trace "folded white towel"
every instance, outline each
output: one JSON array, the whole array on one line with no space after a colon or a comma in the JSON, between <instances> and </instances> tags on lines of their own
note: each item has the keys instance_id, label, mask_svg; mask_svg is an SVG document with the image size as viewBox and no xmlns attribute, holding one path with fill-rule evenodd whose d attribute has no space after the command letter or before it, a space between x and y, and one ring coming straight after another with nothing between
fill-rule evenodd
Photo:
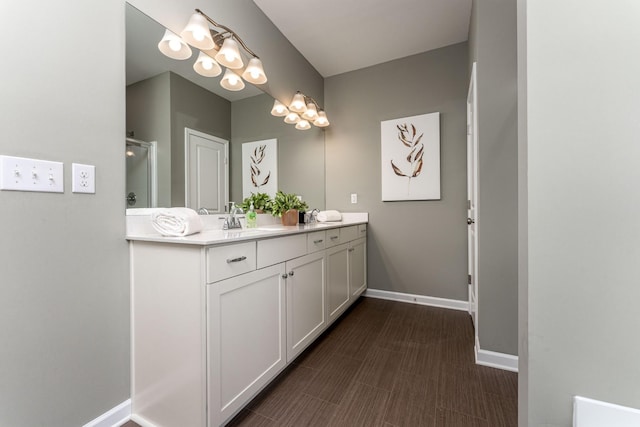
<instances>
[{"instance_id":1,"label":"folded white towel","mask_svg":"<svg viewBox=\"0 0 640 427\"><path fill-rule=\"evenodd\" d=\"M154 229L164 236L186 236L200 232L203 228L203 224L201 219L197 212L189 208L180 207L178 208L169 208L159 211L154 212L151 217L152 225Z\"/></svg>"},{"instance_id":2,"label":"folded white towel","mask_svg":"<svg viewBox=\"0 0 640 427\"><path fill-rule=\"evenodd\" d=\"M342 217L341 213L336 210L325 210L327 211L322 211L317 214L317 220L320 222L334 222L341 221Z\"/></svg>"}]
</instances>

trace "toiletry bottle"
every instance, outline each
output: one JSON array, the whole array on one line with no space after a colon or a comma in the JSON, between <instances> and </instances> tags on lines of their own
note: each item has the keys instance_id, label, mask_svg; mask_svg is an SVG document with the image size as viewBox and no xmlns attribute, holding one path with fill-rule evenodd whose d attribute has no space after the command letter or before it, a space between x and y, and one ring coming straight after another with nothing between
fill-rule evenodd
<instances>
[{"instance_id":1,"label":"toiletry bottle","mask_svg":"<svg viewBox=\"0 0 640 427\"><path fill-rule=\"evenodd\" d=\"M250 206L249 210L246 216L246 227L249 228L256 228L257 226L257 215L255 211L253 203L251 203Z\"/></svg>"}]
</instances>

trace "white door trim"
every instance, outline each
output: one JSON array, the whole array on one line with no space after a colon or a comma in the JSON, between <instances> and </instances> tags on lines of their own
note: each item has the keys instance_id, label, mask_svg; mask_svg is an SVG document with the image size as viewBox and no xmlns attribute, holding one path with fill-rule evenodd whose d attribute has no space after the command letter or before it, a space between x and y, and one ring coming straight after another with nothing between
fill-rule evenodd
<instances>
[{"instance_id":1,"label":"white door trim","mask_svg":"<svg viewBox=\"0 0 640 427\"><path fill-rule=\"evenodd\" d=\"M479 190L478 157L477 82L477 63L473 62L467 100L467 193L469 202L468 209L468 218L475 222L468 226L468 273L471 277L471 282L469 285L469 311L473 318L476 342L478 339L479 320L478 305L479 296L478 293L479 282L478 267L478 243L479 211L478 188Z\"/></svg>"}]
</instances>

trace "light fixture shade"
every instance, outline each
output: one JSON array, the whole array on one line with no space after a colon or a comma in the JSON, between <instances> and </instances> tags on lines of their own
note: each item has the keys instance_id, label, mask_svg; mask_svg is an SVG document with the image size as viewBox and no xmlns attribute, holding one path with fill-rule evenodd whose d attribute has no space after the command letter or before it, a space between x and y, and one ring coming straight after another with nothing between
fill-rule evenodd
<instances>
[{"instance_id":1,"label":"light fixture shade","mask_svg":"<svg viewBox=\"0 0 640 427\"><path fill-rule=\"evenodd\" d=\"M236 74L231 70L227 69L220 83L222 87L228 90L233 91L238 91L244 89L245 85L241 77Z\"/></svg>"},{"instance_id":2,"label":"light fixture shade","mask_svg":"<svg viewBox=\"0 0 640 427\"><path fill-rule=\"evenodd\" d=\"M294 96L289 106L289 110L293 112L300 113L304 113L306 109L306 105L305 102L304 97L301 92L297 92Z\"/></svg>"},{"instance_id":3,"label":"light fixture shade","mask_svg":"<svg viewBox=\"0 0 640 427\"><path fill-rule=\"evenodd\" d=\"M314 120L318 118L318 113L315 104L311 102L309 102L306 107L306 111L302 114L302 118L309 121L313 122Z\"/></svg>"},{"instance_id":4,"label":"light fixture shade","mask_svg":"<svg viewBox=\"0 0 640 427\"><path fill-rule=\"evenodd\" d=\"M321 109L318 113L318 117L313 123L315 126L320 127L325 127L329 126L330 122L329 122L325 112Z\"/></svg>"},{"instance_id":5,"label":"light fixture shade","mask_svg":"<svg viewBox=\"0 0 640 427\"><path fill-rule=\"evenodd\" d=\"M198 57L196 61L193 66L194 70L199 74L206 77L215 77L221 74L222 70L220 66L214 59L202 52L200 52Z\"/></svg>"},{"instance_id":6,"label":"light fixture shade","mask_svg":"<svg viewBox=\"0 0 640 427\"><path fill-rule=\"evenodd\" d=\"M167 29L166 29L163 37L158 44L158 47L161 52L168 57L178 60L182 60L190 58L192 54L191 48L179 36Z\"/></svg>"},{"instance_id":7,"label":"light fixture shade","mask_svg":"<svg viewBox=\"0 0 640 427\"><path fill-rule=\"evenodd\" d=\"M283 117L289 114L289 110L287 108L284 104L277 100L275 100L274 103L271 113L274 116L279 117Z\"/></svg>"},{"instance_id":8,"label":"light fixture shade","mask_svg":"<svg viewBox=\"0 0 640 427\"><path fill-rule=\"evenodd\" d=\"M245 70L242 75L245 80L253 84L263 84L267 82L267 78L263 68L262 63L260 59L254 56L249 62Z\"/></svg>"},{"instance_id":9,"label":"light fixture shade","mask_svg":"<svg viewBox=\"0 0 640 427\"><path fill-rule=\"evenodd\" d=\"M306 130L310 129L311 126L310 123L306 120L303 119L296 123L295 128L299 130Z\"/></svg>"},{"instance_id":10,"label":"light fixture shade","mask_svg":"<svg viewBox=\"0 0 640 427\"><path fill-rule=\"evenodd\" d=\"M298 114L294 112L289 112L291 113L287 114L284 120L285 123L290 124L295 124L299 122L301 120Z\"/></svg>"},{"instance_id":11,"label":"light fixture shade","mask_svg":"<svg viewBox=\"0 0 640 427\"><path fill-rule=\"evenodd\" d=\"M224 41L222 46L219 51L216 55L215 58L218 63L228 68L233 69L239 69L244 66L238 47L237 43L232 38L228 37Z\"/></svg>"},{"instance_id":12,"label":"light fixture shade","mask_svg":"<svg viewBox=\"0 0 640 427\"><path fill-rule=\"evenodd\" d=\"M194 13L189 20L188 24L180 34L183 39L192 46L193 46L201 50L208 50L213 48L215 44L214 44L207 19L202 15L198 13Z\"/></svg>"}]
</instances>

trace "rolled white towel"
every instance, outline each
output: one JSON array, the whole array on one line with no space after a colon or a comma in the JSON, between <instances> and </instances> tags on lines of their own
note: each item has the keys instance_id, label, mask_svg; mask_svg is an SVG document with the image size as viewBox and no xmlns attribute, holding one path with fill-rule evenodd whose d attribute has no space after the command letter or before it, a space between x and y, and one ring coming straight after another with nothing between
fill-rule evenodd
<instances>
[{"instance_id":1,"label":"rolled white towel","mask_svg":"<svg viewBox=\"0 0 640 427\"><path fill-rule=\"evenodd\" d=\"M342 220L342 216L340 212L336 210L328 210L324 211L320 211L317 215L317 220L320 222L337 222Z\"/></svg>"},{"instance_id":2,"label":"rolled white towel","mask_svg":"<svg viewBox=\"0 0 640 427\"><path fill-rule=\"evenodd\" d=\"M164 236L186 236L200 232L203 228L203 224L201 219L197 212L189 208L179 207L177 208L169 208L159 211L154 212L151 217L152 225L154 229Z\"/></svg>"}]
</instances>

